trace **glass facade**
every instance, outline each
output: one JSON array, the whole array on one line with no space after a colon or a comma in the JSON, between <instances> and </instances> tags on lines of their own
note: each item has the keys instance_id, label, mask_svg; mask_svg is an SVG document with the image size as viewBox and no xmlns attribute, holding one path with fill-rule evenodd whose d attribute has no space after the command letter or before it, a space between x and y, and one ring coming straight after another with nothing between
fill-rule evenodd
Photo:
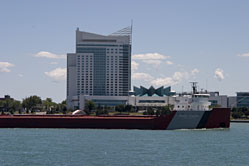
<instances>
[{"instance_id":1,"label":"glass facade","mask_svg":"<svg viewBox=\"0 0 249 166\"><path fill-rule=\"evenodd\" d=\"M106 87L105 82L106 84L106 49L104 48L85 48L77 47L76 52L77 53L91 53L94 55L93 58L93 95L97 95L102 96L106 95L106 90L105 92ZM88 72L85 73L88 74Z\"/></svg>"},{"instance_id":2,"label":"glass facade","mask_svg":"<svg viewBox=\"0 0 249 166\"><path fill-rule=\"evenodd\" d=\"M245 107L249 108L249 92L237 92L237 107Z\"/></svg>"},{"instance_id":3,"label":"glass facade","mask_svg":"<svg viewBox=\"0 0 249 166\"><path fill-rule=\"evenodd\" d=\"M130 71L128 70L132 67L129 66L130 62L129 62L130 60L129 55L131 55L131 46L129 45L123 45L123 55L120 61L121 61L122 72L121 79L122 82L121 82L123 94L121 95L126 96L127 96L129 91L129 85L130 87L129 79Z\"/></svg>"},{"instance_id":4,"label":"glass facade","mask_svg":"<svg viewBox=\"0 0 249 166\"><path fill-rule=\"evenodd\" d=\"M78 57L77 61L78 69L77 88L78 86L78 95L83 94L101 96L127 96L130 88L130 70L131 66L130 65L131 45L109 44L77 44L76 51ZM88 84L87 80L89 75L93 76L93 78L89 84L93 83L93 87ZM89 61L90 56L88 60L88 54L93 55L93 61ZM87 70L89 64L90 66L90 70ZM88 90L87 87L89 88L91 87L93 89ZM82 56L82 59L79 58Z\"/></svg>"},{"instance_id":5,"label":"glass facade","mask_svg":"<svg viewBox=\"0 0 249 166\"><path fill-rule=\"evenodd\" d=\"M139 100L138 104L139 103L165 103L165 100Z\"/></svg>"},{"instance_id":6,"label":"glass facade","mask_svg":"<svg viewBox=\"0 0 249 166\"><path fill-rule=\"evenodd\" d=\"M122 104L123 105L127 104L127 101L125 100L107 100L93 99L93 103L94 101L97 105L104 106L114 106Z\"/></svg>"},{"instance_id":7,"label":"glass facade","mask_svg":"<svg viewBox=\"0 0 249 166\"><path fill-rule=\"evenodd\" d=\"M209 100L209 103L210 101L212 106L213 106L219 103L218 102L217 100Z\"/></svg>"}]
</instances>

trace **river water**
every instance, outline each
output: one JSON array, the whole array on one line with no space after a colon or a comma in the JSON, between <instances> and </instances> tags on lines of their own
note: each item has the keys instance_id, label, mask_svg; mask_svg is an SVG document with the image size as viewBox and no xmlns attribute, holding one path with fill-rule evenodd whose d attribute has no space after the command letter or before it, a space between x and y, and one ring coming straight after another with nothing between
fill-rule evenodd
<instances>
[{"instance_id":1,"label":"river water","mask_svg":"<svg viewBox=\"0 0 249 166\"><path fill-rule=\"evenodd\" d=\"M96 166L111 165L116 166L118 165L137 166L186 165L249 165L249 124L231 123L230 129L195 130L151 131L153 130L110 130L88 129L0 129L0 166L76 166L80 165L85 166L92 165Z\"/></svg>"}]
</instances>

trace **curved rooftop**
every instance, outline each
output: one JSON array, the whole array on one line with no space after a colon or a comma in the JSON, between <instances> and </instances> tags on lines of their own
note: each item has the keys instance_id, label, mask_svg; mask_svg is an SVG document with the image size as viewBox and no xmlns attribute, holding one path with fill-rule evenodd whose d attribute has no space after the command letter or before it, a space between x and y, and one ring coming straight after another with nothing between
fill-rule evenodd
<instances>
[{"instance_id":1,"label":"curved rooftop","mask_svg":"<svg viewBox=\"0 0 249 166\"><path fill-rule=\"evenodd\" d=\"M162 86L156 89L152 86L149 87L151 88L146 88L142 86L139 87L141 88L139 88L135 86L134 86L133 90L134 89L133 95L138 96L151 96L155 95L160 96L171 96L176 94L176 93L171 91L171 87L170 86L165 88L163 87L165 86Z\"/></svg>"}]
</instances>

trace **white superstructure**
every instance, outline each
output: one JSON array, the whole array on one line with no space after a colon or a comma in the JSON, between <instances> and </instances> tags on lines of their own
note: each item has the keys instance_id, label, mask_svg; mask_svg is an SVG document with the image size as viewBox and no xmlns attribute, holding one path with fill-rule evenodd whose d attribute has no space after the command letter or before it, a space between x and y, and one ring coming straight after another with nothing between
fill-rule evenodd
<instances>
[{"instance_id":1,"label":"white superstructure","mask_svg":"<svg viewBox=\"0 0 249 166\"><path fill-rule=\"evenodd\" d=\"M195 94L191 95L181 96L176 97L176 99L174 105L174 110L185 111L208 111L211 104L211 102L209 102L209 94Z\"/></svg>"}]
</instances>

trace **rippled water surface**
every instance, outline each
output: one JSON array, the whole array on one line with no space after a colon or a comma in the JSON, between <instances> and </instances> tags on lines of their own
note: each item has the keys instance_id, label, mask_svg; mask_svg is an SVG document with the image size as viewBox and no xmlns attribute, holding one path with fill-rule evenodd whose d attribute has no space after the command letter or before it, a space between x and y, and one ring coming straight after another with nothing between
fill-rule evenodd
<instances>
[{"instance_id":1,"label":"rippled water surface","mask_svg":"<svg viewBox=\"0 0 249 166\"><path fill-rule=\"evenodd\" d=\"M0 166L46 166L50 165L55 166L76 166L80 165L84 166L91 165L142 165L140 166L170 165L249 165L249 124L232 123L230 129L207 130L184 130L162 131L140 130L118 130L62 129L0 129Z\"/></svg>"}]
</instances>

